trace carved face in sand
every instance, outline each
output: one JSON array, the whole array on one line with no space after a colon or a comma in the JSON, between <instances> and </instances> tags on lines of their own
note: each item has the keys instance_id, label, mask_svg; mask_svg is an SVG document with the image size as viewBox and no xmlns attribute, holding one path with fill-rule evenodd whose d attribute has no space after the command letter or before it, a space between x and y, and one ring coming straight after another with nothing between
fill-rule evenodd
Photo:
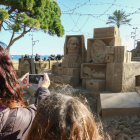
<instances>
[{"instance_id":1,"label":"carved face in sand","mask_svg":"<svg viewBox=\"0 0 140 140\"><path fill-rule=\"evenodd\" d=\"M78 45L80 45L79 40L77 37L71 37L68 41L67 47L68 49L68 55L72 55L71 56L73 60L73 61L77 61L77 60L79 56L79 50L80 46Z\"/></svg>"},{"instance_id":2,"label":"carved face in sand","mask_svg":"<svg viewBox=\"0 0 140 140\"><path fill-rule=\"evenodd\" d=\"M92 46L91 53L92 61L95 63L105 63L106 61L106 47L107 45L101 40L95 40Z\"/></svg>"}]
</instances>

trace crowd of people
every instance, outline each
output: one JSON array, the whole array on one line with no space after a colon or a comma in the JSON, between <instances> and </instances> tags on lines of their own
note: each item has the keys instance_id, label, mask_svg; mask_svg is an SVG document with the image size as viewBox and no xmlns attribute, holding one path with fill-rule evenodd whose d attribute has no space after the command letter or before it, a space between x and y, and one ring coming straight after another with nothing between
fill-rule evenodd
<instances>
[{"instance_id":1,"label":"crowd of people","mask_svg":"<svg viewBox=\"0 0 140 140\"><path fill-rule=\"evenodd\" d=\"M39 80L38 88L35 94L35 103L26 107L22 98L23 93L22 88L27 87L32 85L27 83L27 77L30 73L27 73L17 80L17 77L14 68L10 59L8 50L4 49L1 42L0 49L0 119L0 140L105 140L104 134L99 132L98 126L95 122L93 115L85 104L81 102L78 98L74 97L68 95L51 93L48 89L50 85L50 80L47 74L48 73L44 73L44 79ZM110 137L105 137L108 138Z\"/></svg>"},{"instance_id":2,"label":"crowd of people","mask_svg":"<svg viewBox=\"0 0 140 140\"><path fill-rule=\"evenodd\" d=\"M62 60L64 57L64 55L59 54L58 53L56 57L54 54L51 54L48 58L48 60L45 56L42 60L42 61L55 60ZM30 57L28 54L25 54L24 58L34 58L36 62L37 61L41 61L41 55L36 54L35 59L32 54Z\"/></svg>"}]
</instances>

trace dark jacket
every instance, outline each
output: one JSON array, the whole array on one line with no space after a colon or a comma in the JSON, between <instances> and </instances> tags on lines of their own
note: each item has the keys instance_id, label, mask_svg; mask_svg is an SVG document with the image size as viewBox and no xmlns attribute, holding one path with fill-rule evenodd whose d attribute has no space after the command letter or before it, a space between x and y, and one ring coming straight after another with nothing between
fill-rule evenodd
<instances>
[{"instance_id":1,"label":"dark jacket","mask_svg":"<svg viewBox=\"0 0 140 140\"><path fill-rule=\"evenodd\" d=\"M29 129L35 116L36 106L40 101L43 98L51 94L47 88L41 88L40 86L36 92L35 97L36 97L35 101L35 105L33 104L25 108L8 108L0 112L0 140L24 140L27 135Z\"/></svg>"},{"instance_id":2,"label":"dark jacket","mask_svg":"<svg viewBox=\"0 0 140 140\"><path fill-rule=\"evenodd\" d=\"M39 56L35 56L35 61L40 61L40 57Z\"/></svg>"}]
</instances>

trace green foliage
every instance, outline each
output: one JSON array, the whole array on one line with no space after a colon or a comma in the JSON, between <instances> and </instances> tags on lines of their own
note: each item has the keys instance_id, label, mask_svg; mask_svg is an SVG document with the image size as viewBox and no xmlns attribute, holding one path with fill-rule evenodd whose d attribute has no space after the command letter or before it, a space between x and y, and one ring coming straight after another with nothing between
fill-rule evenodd
<instances>
[{"instance_id":1,"label":"green foliage","mask_svg":"<svg viewBox=\"0 0 140 140\"><path fill-rule=\"evenodd\" d=\"M0 8L0 21L2 21L8 18L9 18L9 14L8 13L4 8Z\"/></svg>"},{"instance_id":2,"label":"green foliage","mask_svg":"<svg viewBox=\"0 0 140 140\"><path fill-rule=\"evenodd\" d=\"M118 29L121 25L132 25L130 23L131 19L128 19L128 16L130 15L126 15L124 11L122 10L117 10L115 11L114 11L113 15L108 17L108 22L105 24L113 24L117 25Z\"/></svg>"},{"instance_id":3,"label":"green foliage","mask_svg":"<svg viewBox=\"0 0 140 140\"><path fill-rule=\"evenodd\" d=\"M0 0L0 4L5 6L5 10L4 8L0 9L0 21L5 20L6 22L4 23L7 23L8 29L13 30L16 32L18 32L26 27L32 28L30 27L39 28L42 30L46 33L48 33L51 35L55 35L55 34L59 37L63 36L64 34L64 29L61 23L60 17L61 15L61 11L56 1L52 0ZM8 14L9 12L9 16Z\"/></svg>"}]
</instances>

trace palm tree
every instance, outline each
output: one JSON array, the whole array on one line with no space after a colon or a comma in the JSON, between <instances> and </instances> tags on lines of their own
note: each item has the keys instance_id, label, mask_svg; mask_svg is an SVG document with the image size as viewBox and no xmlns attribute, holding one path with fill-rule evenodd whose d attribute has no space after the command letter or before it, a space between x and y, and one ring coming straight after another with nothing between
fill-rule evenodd
<instances>
[{"instance_id":1,"label":"palm tree","mask_svg":"<svg viewBox=\"0 0 140 140\"><path fill-rule=\"evenodd\" d=\"M121 25L132 25L130 24L129 24L131 20L132 19L128 19L126 18L130 15L126 15L124 11L122 10L117 10L115 11L114 11L113 15L108 17L108 22L105 24L113 24L117 25L118 29Z\"/></svg>"}]
</instances>

